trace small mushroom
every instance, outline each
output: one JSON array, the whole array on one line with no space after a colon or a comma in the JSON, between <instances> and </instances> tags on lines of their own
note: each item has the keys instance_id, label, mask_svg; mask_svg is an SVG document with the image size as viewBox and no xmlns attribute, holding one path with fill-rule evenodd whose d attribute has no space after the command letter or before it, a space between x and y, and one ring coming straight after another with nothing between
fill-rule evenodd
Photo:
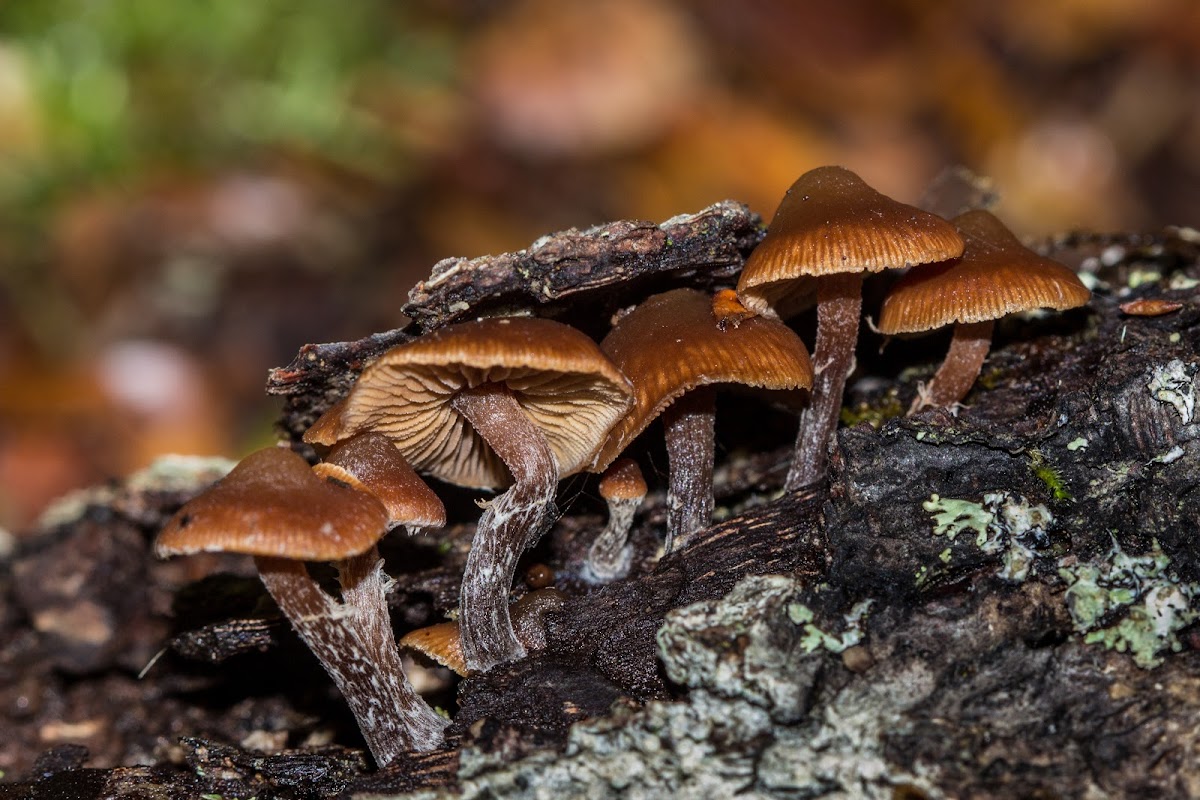
<instances>
[{"instance_id":1,"label":"small mushroom","mask_svg":"<svg viewBox=\"0 0 1200 800\"><path fill-rule=\"evenodd\" d=\"M456 621L447 621L409 632L398 643L401 648L413 650L422 654L459 675L465 677L471 674L464 657L460 622ZM563 592L552 588L543 588L526 594L511 606L511 615L516 635L528 652L546 648L545 626L547 614L561 608L567 597Z\"/></svg>"},{"instance_id":2,"label":"small mushroom","mask_svg":"<svg viewBox=\"0 0 1200 800\"><path fill-rule=\"evenodd\" d=\"M861 306L861 288L864 274L953 258L962 253L963 242L951 224L939 217L881 195L848 169L829 165L806 172L788 190L770 224L765 240L749 255L736 289L745 306L760 313L786 316L811 304L815 293L818 323L813 359L816 374L810 405L802 412L793 459L784 487L790 492L823 478L838 419L846 380L853 367Z\"/></svg>"},{"instance_id":3,"label":"small mushroom","mask_svg":"<svg viewBox=\"0 0 1200 800\"><path fill-rule=\"evenodd\" d=\"M994 321L1009 314L1041 307L1062 310L1086 304L1091 294L1075 273L1063 265L1030 251L991 213L979 209L956 217L954 221L967 246L959 259L915 268L896 282L883 303L877 328L884 335L918 334L948 325L955 326L948 353L931 382L920 391L909 413L931 406L948 406L961 402L977 379L991 343Z\"/></svg>"},{"instance_id":4,"label":"small mushroom","mask_svg":"<svg viewBox=\"0 0 1200 800\"><path fill-rule=\"evenodd\" d=\"M416 469L452 483L474 488L512 488L489 503L479 522L464 574L460 599L466 665L473 671L485 671L496 664L520 658L526 653L512 629L507 600L520 554L539 539L554 511L553 498L558 479L586 467L609 428L631 405L629 383L590 338L568 326L548 320L529 318L494 318L448 326L389 350L363 372L347 397L324 414L305 434L306 441L328 445L368 429L386 435Z\"/></svg>"},{"instance_id":5,"label":"small mushroom","mask_svg":"<svg viewBox=\"0 0 1200 800\"><path fill-rule=\"evenodd\" d=\"M402 507L389 508L373 495L343 482L323 479L299 456L287 449L268 448L249 455L212 488L185 504L160 532L154 547L160 557L205 552L232 552L252 554L268 592L342 692L378 765L385 766L405 751L433 749L441 743L446 722L413 689L403 672L385 601L386 580L375 544L393 522L406 522ZM327 595L308 573L304 561L334 562L342 589L341 602ZM391 463L371 464L374 471L411 471L393 450ZM412 504L428 510L432 492L421 483ZM352 442L345 448L355 455L340 465L352 471L364 443ZM424 514L419 524L439 524L436 515Z\"/></svg>"},{"instance_id":6,"label":"small mushroom","mask_svg":"<svg viewBox=\"0 0 1200 800\"><path fill-rule=\"evenodd\" d=\"M608 518L606 526L590 547L583 572L585 578L595 582L609 582L628 574L633 552L627 544L635 515L645 497L648 488L637 462L629 458L618 458L605 471L598 485L600 495L607 502Z\"/></svg>"},{"instance_id":7,"label":"small mushroom","mask_svg":"<svg viewBox=\"0 0 1200 800\"><path fill-rule=\"evenodd\" d=\"M634 407L614 425L592 465L592 471L604 471L660 413L663 418L669 464L666 552L670 553L676 541L710 524L713 507L712 474L714 455L714 384L732 384L771 390L808 389L812 384L812 368L808 353L799 337L778 319L755 316L722 328L707 294L691 289L677 289L649 298L618 321L600 346L634 385Z\"/></svg>"}]
</instances>

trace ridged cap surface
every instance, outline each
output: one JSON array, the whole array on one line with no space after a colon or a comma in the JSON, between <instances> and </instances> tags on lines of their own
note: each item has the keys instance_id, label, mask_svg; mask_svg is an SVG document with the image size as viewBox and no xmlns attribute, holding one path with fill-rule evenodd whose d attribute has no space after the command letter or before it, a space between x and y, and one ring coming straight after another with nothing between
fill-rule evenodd
<instances>
[{"instance_id":1,"label":"ridged cap surface","mask_svg":"<svg viewBox=\"0 0 1200 800\"><path fill-rule=\"evenodd\" d=\"M951 324L981 322L1036 308L1063 310L1084 305L1091 294L1075 273L1065 266L1029 250L993 215L986 211L976 210L959 216L954 221L967 244L961 259L918 267L898 280L883 303L877 328L886 335L923 332Z\"/></svg>"},{"instance_id":2,"label":"ridged cap surface","mask_svg":"<svg viewBox=\"0 0 1200 800\"><path fill-rule=\"evenodd\" d=\"M812 366L807 349L796 334L776 318L752 317L720 329L709 295L696 290L679 289L653 296L621 318L601 344L601 348L630 380L634 389L634 407L614 425L591 467L592 471L604 470L672 401L696 387L713 384L736 384L772 390L809 389L812 384Z\"/></svg>"},{"instance_id":3,"label":"ridged cap surface","mask_svg":"<svg viewBox=\"0 0 1200 800\"><path fill-rule=\"evenodd\" d=\"M746 306L763 313L786 295L811 295L811 288L791 285L799 279L848 272L875 272L954 258L962 253L964 243L952 224L937 216L892 199L874 190L854 173L842 167L828 166L811 170L800 177L786 193L768 229L767 236L746 261L736 289ZM788 303L798 310L804 306L793 296Z\"/></svg>"}]
</instances>

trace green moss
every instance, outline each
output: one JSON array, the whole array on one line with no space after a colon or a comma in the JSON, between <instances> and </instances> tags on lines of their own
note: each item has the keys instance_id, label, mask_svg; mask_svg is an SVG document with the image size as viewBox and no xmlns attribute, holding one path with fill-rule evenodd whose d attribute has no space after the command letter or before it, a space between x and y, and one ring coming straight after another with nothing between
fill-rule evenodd
<instances>
[{"instance_id":1,"label":"green moss","mask_svg":"<svg viewBox=\"0 0 1200 800\"><path fill-rule=\"evenodd\" d=\"M992 368L982 372L975 383L980 387L986 390L990 390L995 388L1001 384L1003 375L1003 371L998 368Z\"/></svg>"},{"instance_id":2,"label":"green moss","mask_svg":"<svg viewBox=\"0 0 1200 800\"><path fill-rule=\"evenodd\" d=\"M888 420L903 415L904 409L898 398L897 392L893 389L888 391L884 396L871 403L864 402L853 406L844 406L840 411L840 420L846 427L851 427L865 421L874 428L878 428Z\"/></svg>"},{"instance_id":3,"label":"green moss","mask_svg":"<svg viewBox=\"0 0 1200 800\"><path fill-rule=\"evenodd\" d=\"M1030 452L1030 468L1035 477L1042 481L1050 491L1055 500L1073 500L1073 496L1064 483L1058 470L1047 462L1044 456L1040 451L1035 450Z\"/></svg>"}]
</instances>

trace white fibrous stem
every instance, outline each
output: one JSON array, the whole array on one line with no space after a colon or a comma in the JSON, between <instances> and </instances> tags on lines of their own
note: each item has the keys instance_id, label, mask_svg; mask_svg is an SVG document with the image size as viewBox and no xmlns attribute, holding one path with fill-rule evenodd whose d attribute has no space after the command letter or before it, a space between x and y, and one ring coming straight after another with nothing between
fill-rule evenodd
<instances>
[{"instance_id":1,"label":"white fibrous stem","mask_svg":"<svg viewBox=\"0 0 1200 800\"><path fill-rule=\"evenodd\" d=\"M555 511L553 499L558 479L558 466L541 431L528 417L505 385L488 383L460 392L451 403L462 414L509 468L515 484L488 505L479 522L465 566L460 597L460 614L464 659L470 672L484 672L497 664L525 657L526 651L514 633L507 601L521 552L537 542Z\"/></svg>"},{"instance_id":2,"label":"white fibrous stem","mask_svg":"<svg viewBox=\"0 0 1200 800\"><path fill-rule=\"evenodd\" d=\"M974 323L961 323L956 325L946 357L934 377L914 401L909 413L914 413L926 407L948 407L959 403L968 393L978 377L991 344L994 320Z\"/></svg>"},{"instance_id":3,"label":"white fibrous stem","mask_svg":"<svg viewBox=\"0 0 1200 800\"><path fill-rule=\"evenodd\" d=\"M300 561L262 556L255 558L263 583L302 640L316 656L348 703L370 750L380 768L387 765L405 752L430 750L440 746L448 720L438 715L414 690L405 675L390 622L384 590L387 579L375 547L366 553L336 564L343 595L341 603L323 591Z\"/></svg>"},{"instance_id":4,"label":"white fibrous stem","mask_svg":"<svg viewBox=\"0 0 1200 800\"><path fill-rule=\"evenodd\" d=\"M853 367L861 307L862 275L857 272L818 277L817 300L818 321L816 343L812 356L815 372L810 405L802 411L793 458L785 484L786 491L796 491L823 478L827 468L829 450L837 428L846 380Z\"/></svg>"},{"instance_id":5,"label":"white fibrous stem","mask_svg":"<svg viewBox=\"0 0 1200 800\"><path fill-rule=\"evenodd\" d=\"M606 526L593 543L589 550L584 572L584 576L595 582L609 582L625 576L630 569L632 558L632 548L628 544L628 540L635 516L644 498L620 498L608 500L608 518Z\"/></svg>"},{"instance_id":6,"label":"white fibrous stem","mask_svg":"<svg viewBox=\"0 0 1200 800\"><path fill-rule=\"evenodd\" d=\"M701 387L684 395L669 406L662 414L669 468L669 483L667 495L667 528L664 550L668 554L689 535L708 526L711 522L714 505L712 480L715 452L714 420L715 416L714 393L710 387Z\"/></svg>"}]
</instances>

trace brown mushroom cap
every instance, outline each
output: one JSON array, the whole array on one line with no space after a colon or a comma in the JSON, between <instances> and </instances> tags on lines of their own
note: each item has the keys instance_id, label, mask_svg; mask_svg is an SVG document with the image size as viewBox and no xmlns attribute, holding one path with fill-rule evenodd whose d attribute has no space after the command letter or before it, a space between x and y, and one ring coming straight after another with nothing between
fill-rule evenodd
<instances>
[{"instance_id":1,"label":"brown mushroom cap","mask_svg":"<svg viewBox=\"0 0 1200 800\"><path fill-rule=\"evenodd\" d=\"M812 287L791 285L799 278L900 268L953 258L961 254L964 244L952 225L940 217L882 195L849 170L835 165L811 170L800 177L785 194L768 229L767 236L746 261L736 290L747 306L761 313L787 294L791 306L797 310L812 304Z\"/></svg>"},{"instance_id":2,"label":"brown mushroom cap","mask_svg":"<svg viewBox=\"0 0 1200 800\"><path fill-rule=\"evenodd\" d=\"M461 676L470 675L464 655L460 621L443 622L409 632L398 641L399 648L414 650ZM546 645L544 627L546 614L562 607L567 595L553 588L542 588L528 593L511 605L510 610L517 634L525 646L532 650L544 649Z\"/></svg>"},{"instance_id":3,"label":"brown mushroom cap","mask_svg":"<svg viewBox=\"0 0 1200 800\"><path fill-rule=\"evenodd\" d=\"M421 653L460 676L466 676L468 672L463 652L460 625L457 621L447 621L409 632L398 641L398 646L402 649L410 649Z\"/></svg>"},{"instance_id":4,"label":"brown mushroom cap","mask_svg":"<svg viewBox=\"0 0 1200 800\"><path fill-rule=\"evenodd\" d=\"M627 380L586 335L566 325L549 320L532 318L494 318L448 326L389 350L364 371L346 399L332 408L304 435L307 442L330 444L369 429L387 436L415 469L452 483L475 488L496 488L512 483L507 468L471 425L450 404L457 392L487 383L505 383L530 419L544 434L563 477L584 468L609 428L629 408L631 389Z\"/></svg>"},{"instance_id":5,"label":"brown mushroom cap","mask_svg":"<svg viewBox=\"0 0 1200 800\"><path fill-rule=\"evenodd\" d=\"M639 465L631 458L621 458L614 461L606 470L598 485L598 489L601 497L608 501L642 500L647 493L648 488Z\"/></svg>"},{"instance_id":6,"label":"brown mushroom cap","mask_svg":"<svg viewBox=\"0 0 1200 800\"><path fill-rule=\"evenodd\" d=\"M1066 309L1084 305L1091 295L1076 274L1064 265L1039 255L1025 247L995 216L985 210L974 210L955 218L954 222L966 242L965 250L960 259L920 267L903 276L892 288L882 307L877 328L886 335L919 333L955 323L974 323L997 319L1012 313L1038 308Z\"/></svg>"},{"instance_id":7,"label":"brown mushroom cap","mask_svg":"<svg viewBox=\"0 0 1200 800\"><path fill-rule=\"evenodd\" d=\"M354 437L335 446L323 462L313 466L313 472L322 477L338 480L372 494L383 503L388 512L390 526L405 525L414 528L440 528L446 524L446 513L443 503L429 486L420 478L387 437L377 433L369 432Z\"/></svg>"},{"instance_id":8,"label":"brown mushroom cap","mask_svg":"<svg viewBox=\"0 0 1200 800\"><path fill-rule=\"evenodd\" d=\"M678 289L651 297L620 319L601 344L601 348L631 381L634 388L634 407L613 427L593 462L591 470L602 471L671 403L691 389L710 384L736 384L772 390L808 389L812 384L812 366L804 344L790 328L775 319L754 316L722 330L713 314L711 300L705 293L690 289Z\"/></svg>"},{"instance_id":9,"label":"brown mushroom cap","mask_svg":"<svg viewBox=\"0 0 1200 800\"><path fill-rule=\"evenodd\" d=\"M334 561L360 554L371 548L386 533L388 513L381 502L366 492L322 479L315 474L304 459L290 450L270 447L245 457L229 474L210 489L185 504L160 532L154 548L159 557L204 552L230 552L313 561Z\"/></svg>"}]
</instances>

